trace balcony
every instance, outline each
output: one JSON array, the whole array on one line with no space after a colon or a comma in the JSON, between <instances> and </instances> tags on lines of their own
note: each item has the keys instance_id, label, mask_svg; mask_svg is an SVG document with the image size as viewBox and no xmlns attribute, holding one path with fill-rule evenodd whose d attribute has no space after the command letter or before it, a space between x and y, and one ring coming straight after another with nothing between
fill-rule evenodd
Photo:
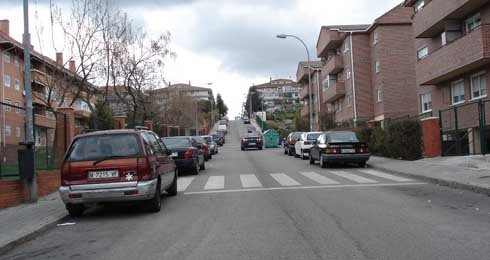
<instances>
[{"instance_id":1,"label":"balcony","mask_svg":"<svg viewBox=\"0 0 490 260\"><path fill-rule=\"evenodd\" d=\"M330 85L330 87L324 91L324 103L331 103L344 96L345 96L345 82L338 81Z\"/></svg>"},{"instance_id":2,"label":"balcony","mask_svg":"<svg viewBox=\"0 0 490 260\"><path fill-rule=\"evenodd\" d=\"M320 57L326 57L327 55L328 50L333 50L338 48L342 44L345 37L345 33L342 33L337 30L331 30L330 28L324 27L321 30L317 46L317 56Z\"/></svg>"},{"instance_id":3,"label":"balcony","mask_svg":"<svg viewBox=\"0 0 490 260\"><path fill-rule=\"evenodd\" d=\"M34 125L48 128L56 128L56 120L54 119L49 118L46 116L38 114L34 114Z\"/></svg>"},{"instance_id":4,"label":"balcony","mask_svg":"<svg viewBox=\"0 0 490 260\"><path fill-rule=\"evenodd\" d=\"M47 86L48 84L48 78L47 74L39 70L33 69L31 71L31 78L32 82L43 86Z\"/></svg>"},{"instance_id":5,"label":"balcony","mask_svg":"<svg viewBox=\"0 0 490 260\"><path fill-rule=\"evenodd\" d=\"M490 39L485 35L490 35L490 25L482 25L481 27L460 38L455 41L432 52L425 58L421 60L416 64L417 80L419 85L435 85L447 81L478 68L486 64L490 63Z\"/></svg>"},{"instance_id":6,"label":"balcony","mask_svg":"<svg viewBox=\"0 0 490 260\"><path fill-rule=\"evenodd\" d=\"M33 91L32 94L32 100L33 104L35 104L45 106L47 105L47 100L44 94L45 93L36 92L38 91Z\"/></svg>"},{"instance_id":7,"label":"balcony","mask_svg":"<svg viewBox=\"0 0 490 260\"><path fill-rule=\"evenodd\" d=\"M446 21L453 20L462 20L478 10L489 1L487 0L433 0L425 6L422 10L415 15L414 22L414 35L418 38L432 38L444 31L446 25Z\"/></svg>"},{"instance_id":8,"label":"balcony","mask_svg":"<svg viewBox=\"0 0 490 260\"><path fill-rule=\"evenodd\" d=\"M339 55L334 55L328 60L323 70L326 74L336 74L340 72L344 69L344 66L343 57Z\"/></svg>"}]
</instances>

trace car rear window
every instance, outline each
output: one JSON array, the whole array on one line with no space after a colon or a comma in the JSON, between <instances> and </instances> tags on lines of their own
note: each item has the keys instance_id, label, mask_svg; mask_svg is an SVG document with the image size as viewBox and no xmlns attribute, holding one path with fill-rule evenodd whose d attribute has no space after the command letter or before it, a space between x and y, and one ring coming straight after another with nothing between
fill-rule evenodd
<instances>
[{"instance_id":1,"label":"car rear window","mask_svg":"<svg viewBox=\"0 0 490 260\"><path fill-rule=\"evenodd\" d=\"M83 137L76 139L71 148L67 157L67 161L90 161L112 156L117 157L140 157L144 155L139 141L137 135L133 134L111 134L109 135L96 135Z\"/></svg>"},{"instance_id":2,"label":"car rear window","mask_svg":"<svg viewBox=\"0 0 490 260\"><path fill-rule=\"evenodd\" d=\"M209 143L213 141L211 137L210 136L207 136L203 137L206 141L207 142Z\"/></svg>"},{"instance_id":3,"label":"car rear window","mask_svg":"<svg viewBox=\"0 0 490 260\"><path fill-rule=\"evenodd\" d=\"M164 138L163 141L166 146L171 149L174 148L183 148L192 146L190 142L187 138Z\"/></svg>"},{"instance_id":4,"label":"car rear window","mask_svg":"<svg viewBox=\"0 0 490 260\"><path fill-rule=\"evenodd\" d=\"M322 133L317 133L313 134L308 134L307 136L307 140L317 140L318 138L321 134Z\"/></svg>"},{"instance_id":5,"label":"car rear window","mask_svg":"<svg viewBox=\"0 0 490 260\"><path fill-rule=\"evenodd\" d=\"M330 133L329 136L330 142L359 142L359 141L355 133L351 132L332 132L334 133Z\"/></svg>"},{"instance_id":6,"label":"car rear window","mask_svg":"<svg viewBox=\"0 0 490 260\"><path fill-rule=\"evenodd\" d=\"M299 139L302 133L300 132L296 132L298 133L293 133L291 137L293 139Z\"/></svg>"}]
</instances>

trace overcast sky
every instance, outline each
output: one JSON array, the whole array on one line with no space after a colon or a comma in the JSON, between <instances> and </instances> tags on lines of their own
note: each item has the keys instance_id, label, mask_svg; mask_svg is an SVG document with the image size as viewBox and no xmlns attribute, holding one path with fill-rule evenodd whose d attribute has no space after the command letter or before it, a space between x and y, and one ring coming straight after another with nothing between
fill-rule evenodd
<instances>
[{"instance_id":1,"label":"overcast sky","mask_svg":"<svg viewBox=\"0 0 490 260\"><path fill-rule=\"evenodd\" d=\"M216 0L117 0L121 7L132 19L151 33L158 33L168 31L172 34L171 48L178 56L174 59L169 59L166 64L165 77L171 83L190 82L194 85L204 85L210 82L215 95L221 93L230 110L230 116L234 116L241 112L241 107L249 86L269 81L269 78L290 78L294 80L298 61L307 59L305 51L300 43L292 39L278 39L274 36L281 33L298 35L308 44L312 58L316 58L316 51L315 47L321 25L371 23L374 19L401 2L400 0ZM56 50L63 50L63 45L55 40L55 45L50 39L49 0L30 0L30 28L35 49L50 57L54 57ZM22 36L22 0L0 0L0 19L10 19L10 34L21 42ZM66 9L72 0L52 0L65 5ZM37 38L38 31L41 36Z\"/></svg>"}]
</instances>

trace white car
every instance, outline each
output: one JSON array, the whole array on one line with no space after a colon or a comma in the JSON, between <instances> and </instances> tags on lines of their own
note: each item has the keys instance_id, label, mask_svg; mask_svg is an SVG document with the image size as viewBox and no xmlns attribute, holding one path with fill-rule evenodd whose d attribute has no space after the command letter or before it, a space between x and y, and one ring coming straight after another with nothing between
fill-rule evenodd
<instances>
[{"instance_id":1,"label":"white car","mask_svg":"<svg viewBox=\"0 0 490 260\"><path fill-rule=\"evenodd\" d=\"M308 158L309 158L310 149L314 144L314 143L317 139L322 133L323 132L304 132L298 140L295 145L295 156L298 157L302 158L304 160Z\"/></svg>"}]
</instances>

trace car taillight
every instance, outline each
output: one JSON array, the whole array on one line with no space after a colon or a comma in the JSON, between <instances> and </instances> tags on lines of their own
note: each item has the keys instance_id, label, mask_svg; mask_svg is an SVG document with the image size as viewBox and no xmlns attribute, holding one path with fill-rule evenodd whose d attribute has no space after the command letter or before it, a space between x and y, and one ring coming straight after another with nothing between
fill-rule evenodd
<instances>
[{"instance_id":1,"label":"car taillight","mask_svg":"<svg viewBox=\"0 0 490 260\"><path fill-rule=\"evenodd\" d=\"M137 161L137 172L138 180L147 180L151 179L152 169L151 170L150 164L147 158L138 158Z\"/></svg>"},{"instance_id":2,"label":"car taillight","mask_svg":"<svg viewBox=\"0 0 490 260\"><path fill-rule=\"evenodd\" d=\"M328 154L338 154L340 153L340 149L338 148L326 148L325 153Z\"/></svg>"},{"instance_id":3,"label":"car taillight","mask_svg":"<svg viewBox=\"0 0 490 260\"><path fill-rule=\"evenodd\" d=\"M369 153L369 152L368 148L359 148L358 151L360 153Z\"/></svg>"},{"instance_id":4,"label":"car taillight","mask_svg":"<svg viewBox=\"0 0 490 260\"><path fill-rule=\"evenodd\" d=\"M65 186L69 184L66 182L70 180L70 178L69 177L71 172L70 171L70 164L68 163L63 163L62 167L61 176L61 185Z\"/></svg>"},{"instance_id":5,"label":"car taillight","mask_svg":"<svg viewBox=\"0 0 490 260\"><path fill-rule=\"evenodd\" d=\"M193 151L192 149L188 149L184 154L184 158L187 159L192 158L193 156Z\"/></svg>"},{"instance_id":6,"label":"car taillight","mask_svg":"<svg viewBox=\"0 0 490 260\"><path fill-rule=\"evenodd\" d=\"M295 140L291 140L290 143L291 145L295 145L296 141Z\"/></svg>"}]
</instances>

